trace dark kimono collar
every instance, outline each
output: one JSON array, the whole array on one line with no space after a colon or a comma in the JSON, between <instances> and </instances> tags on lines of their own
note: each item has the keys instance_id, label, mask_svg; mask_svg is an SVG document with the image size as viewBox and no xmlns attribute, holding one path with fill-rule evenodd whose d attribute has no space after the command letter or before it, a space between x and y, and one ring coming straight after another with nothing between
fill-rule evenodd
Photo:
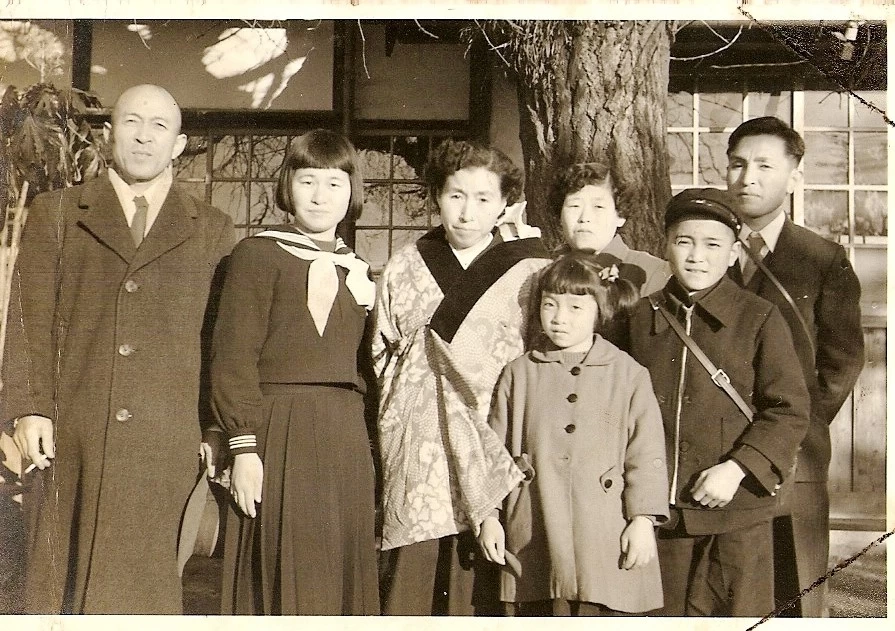
<instances>
[{"instance_id":1,"label":"dark kimono collar","mask_svg":"<svg viewBox=\"0 0 895 631\"><path fill-rule=\"evenodd\" d=\"M434 313L430 322L430 328L449 344L467 315L486 291L517 263L528 258L549 258L540 238L527 238L504 241L498 231L494 234L491 244L464 270L454 255L446 238L444 226L438 226L417 241L416 246L424 262L444 295L444 299Z\"/></svg>"},{"instance_id":2,"label":"dark kimono collar","mask_svg":"<svg viewBox=\"0 0 895 631\"><path fill-rule=\"evenodd\" d=\"M607 365L616 359L621 351L615 346L603 338L598 334L594 334L594 342L591 348L587 353L580 364L588 366ZM545 350L541 349L535 349L531 351L531 356L534 361L538 363L561 363L563 358L564 349Z\"/></svg>"},{"instance_id":3,"label":"dark kimono collar","mask_svg":"<svg viewBox=\"0 0 895 631\"><path fill-rule=\"evenodd\" d=\"M712 287L696 292L692 295L682 288L675 277L670 278L664 289L652 295L673 314L677 314L684 307L695 306L702 316L707 316L713 328L719 328L723 326L729 326L735 321L738 308L739 292L744 291L732 280L725 275L721 280ZM669 327L662 315L656 311L654 317L654 327L657 333Z\"/></svg>"}]
</instances>

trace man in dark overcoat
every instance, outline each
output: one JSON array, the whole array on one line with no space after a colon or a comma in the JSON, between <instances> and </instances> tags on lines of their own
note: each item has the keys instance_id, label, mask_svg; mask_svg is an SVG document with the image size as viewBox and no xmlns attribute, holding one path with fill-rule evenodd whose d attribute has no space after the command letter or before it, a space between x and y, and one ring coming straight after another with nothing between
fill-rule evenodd
<instances>
[{"instance_id":1,"label":"man in dark overcoat","mask_svg":"<svg viewBox=\"0 0 895 631\"><path fill-rule=\"evenodd\" d=\"M26 611L37 613L182 613L182 589L177 567L178 530L187 499L198 474L201 335L216 268L232 246L235 235L230 217L173 186L171 162L185 149L179 108L167 90L142 84L125 91L114 106L110 128L113 166L107 174L85 184L35 197L24 233L15 278L21 289L21 325L10 327L10 345L24 350L29 368L9 377L4 389L6 415L17 420L14 439L25 457L39 469L43 490L29 542L26 585Z\"/></svg>"},{"instance_id":2,"label":"man in dark overcoat","mask_svg":"<svg viewBox=\"0 0 895 631\"><path fill-rule=\"evenodd\" d=\"M730 276L751 291L776 305L789 325L811 400L811 416L807 434L800 447L794 482L781 491L780 517L775 520L775 564L778 606L789 601L827 572L829 548L829 503L827 477L831 454L830 424L854 387L864 363L864 346L860 307L860 284L843 247L793 223L784 211L784 203L800 176L798 168L805 151L803 139L785 123L771 116L743 122L729 137L727 183L743 225L739 237L752 248L790 296L793 306L765 272L752 262L745 250L740 256L740 264L732 266ZM825 582L799 598L796 606L781 613L813 618L824 615Z\"/></svg>"}]
</instances>

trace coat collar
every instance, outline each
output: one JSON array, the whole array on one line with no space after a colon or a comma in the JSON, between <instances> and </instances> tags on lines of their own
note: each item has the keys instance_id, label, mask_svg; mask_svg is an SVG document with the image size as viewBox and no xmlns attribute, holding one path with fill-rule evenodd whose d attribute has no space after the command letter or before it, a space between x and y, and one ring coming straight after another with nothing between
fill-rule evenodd
<instances>
[{"instance_id":1,"label":"coat collar","mask_svg":"<svg viewBox=\"0 0 895 631\"><path fill-rule=\"evenodd\" d=\"M605 365L611 363L618 355L619 349L596 333L594 337L594 343L580 364L590 366ZM563 350L547 350L535 349L531 351L531 356L537 363L558 363L562 361Z\"/></svg>"},{"instance_id":2,"label":"coat collar","mask_svg":"<svg viewBox=\"0 0 895 631\"><path fill-rule=\"evenodd\" d=\"M134 244L119 200L107 175L103 175L85 184L79 199L77 222L117 254L133 268L142 267L188 239L196 229L194 220L198 215L198 208L193 200L173 184L153 225L138 250Z\"/></svg>"},{"instance_id":3,"label":"coat collar","mask_svg":"<svg viewBox=\"0 0 895 631\"><path fill-rule=\"evenodd\" d=\"M735 294L742 290L735 282L725 275L716 285L701 294L697 294L693 303L702 316L707 316L717 327L730 326L735 322L739 297ZM681 309L685 301L680 297L685 293L673 276L663 289L653 294L651 298L664 306L674 315ZM670 327L664 316L658 310L654 310L653 324L655 333L659 333Z\"/></svg>"}]
</instances>

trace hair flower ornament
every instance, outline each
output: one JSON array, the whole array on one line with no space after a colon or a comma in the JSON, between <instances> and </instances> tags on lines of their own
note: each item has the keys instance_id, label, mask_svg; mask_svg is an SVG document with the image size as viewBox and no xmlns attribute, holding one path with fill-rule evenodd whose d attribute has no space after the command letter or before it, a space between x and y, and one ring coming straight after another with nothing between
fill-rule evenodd
<instances>
[{"instance_id":1,"label":"hair flower ornament","mask_svg":"<svg viewBox=\"0 0 895 631\"><path fill-rule=\"evenodd\" d=\"M614 282L618 279L619 275L619 270L616 264L612 264L611 266L602 268L599 273L599 276L602 280L610 282Z\"/></svg>"}]
</instances>

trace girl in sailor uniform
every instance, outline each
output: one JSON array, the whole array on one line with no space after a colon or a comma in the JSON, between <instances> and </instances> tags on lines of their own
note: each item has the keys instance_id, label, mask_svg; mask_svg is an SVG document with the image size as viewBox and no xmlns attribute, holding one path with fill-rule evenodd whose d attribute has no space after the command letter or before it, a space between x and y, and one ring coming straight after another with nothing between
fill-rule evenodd
<instances>
[{"instance_id":1,"label":"girl in sailor uniform","mask_svg":"<svg viewBox=\"0 0 895 631\"><path fill-rule=\"evenodd\" d=\"M368 268L336 235L336 226L348 215L356 217L362 208L362 180L356 151L345 136L317 129L297 138L288 150L278 179L276 204L294 216L294 223L262 232L240 242L231 256L214 332L211 371L214 411L228 435L233 460L230 489L233 500L226 529L222 611L233 614L379 614L374 523L374 469L365 419L365 324L376 293Z\"/></svg>"}]
</instances>

